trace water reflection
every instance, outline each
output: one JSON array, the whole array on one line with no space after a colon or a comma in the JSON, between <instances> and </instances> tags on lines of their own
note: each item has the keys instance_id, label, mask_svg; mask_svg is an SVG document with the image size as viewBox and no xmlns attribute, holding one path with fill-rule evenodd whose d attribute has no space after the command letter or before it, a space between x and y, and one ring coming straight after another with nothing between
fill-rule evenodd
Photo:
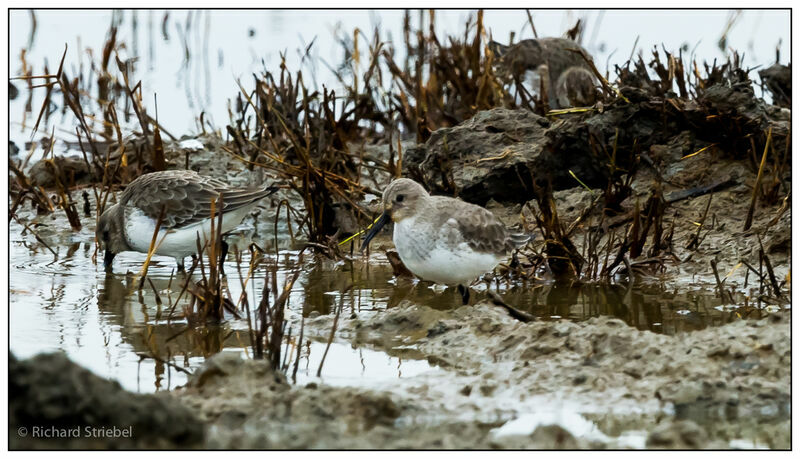
<instances>
[{"instance_id":1,"label":"water reflection","mask_svg":"<svg viewBox=\"0 0 800 459\"><path fill-rule=\"evenodd\" d=\"M171 259L154 257L145 288L139 290L136 275L145 256L140 254L121 254L116 274L108 275L95 265L93 235L88 228L74 234L59 219L36 226L40 235L50 247L61 247L58 260L30 235L23 235L20 224L10 223L10 286L11 350L21 358L43 351L64 350L72 359L102 375L113 377L132 390L167 390L186 381L184 370L193 370L208 357L222 351L250 354L251 344L247 321L231 318L223 323L198 326L185 321L182 309L188 305L188 294L180 292L182 283ZM669 291L656 284L618 285L596 284L508 284L501 282L491 285L509 303L543 320L567 319L579 321L598 316L614 316L639 329L671 334L725 323L747 314L758 318L760 310L717 310L720 303L712 291ZM370 260L334 261L309 255L298 267L298 251L280 250L278 258L277 282L280 286L295 268L303 270L289 297L287 316L331 315L339 304L343 304L342 314L370 315L395 307L405 300L439 309L461 308L460 297L454 289L442 289L431 284L393 276L391 267L380 254ZM333 341L321 375L325 383L360 384L412 375L433 369L414 352L393 353L353 347L348 343ZM298 329L286 339L286 352L294 359L300 345L299 382L316 380L316 371L327 344L307 340L297 343ZM248 282L247 294L254 308L263 288L265 267L258 268ZM232 256L226 266L232 298L238 299L243 289ZM475 301L485 297L485 284L473 285ZM249 263L249 253L243 252L243 267Z\"/></svg>"},{"instance_id":2,"label":"water reflection","mask_svg":"<svg viewBox=\"0 0 800 459\"><path fill-rule=\"evenodd\" d=\"M578 321L600 316L614 316L639 329L660 333L672 334L682 331L698 330L710 325L722 325L738 318L735 313L726 313L713 309L721 304L712 291L701 290L679 293L667 290L659 284L596 284L592 283L512 285L501 283L490 286L502 295L506 302L542 320L568 319ZM370 265L361 261L336 264L329 262L314 263L308 270L303 287L304 304L303 313L306 317L314 311L320 314L329 314L340 299L339 292L348 284L354 284L353 290L347 293L344 301L354 312L392 308L404 300L442 310L456 309L462 305L460 297L454 288L444 288L425 282L419 282L404 278L394 278L389 263L376 263L374 259ZM472 288L475 292L473 302L485 298L486 285L476 284ZM760 310L750 310L750 318L761 317Z\"/></svg>"}]
</instances>

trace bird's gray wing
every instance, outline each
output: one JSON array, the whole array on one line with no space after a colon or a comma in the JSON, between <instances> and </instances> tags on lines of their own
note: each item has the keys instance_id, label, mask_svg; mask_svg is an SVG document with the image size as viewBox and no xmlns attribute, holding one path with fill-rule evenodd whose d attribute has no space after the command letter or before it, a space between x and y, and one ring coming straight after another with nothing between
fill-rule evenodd
<instances>
[{"instance_id":1,"label":"bird's gray wing","mask_svg":"<svg viewBox=\"0 0 800 459\"><path fill-rule=\"evenodd\" d=\"M254 202L271 193L272 189L265 186L253 188L234 188L219 180L202 176L192 171L170 171L166 173L146 174L131 182L124 192L121 199L122 204L140 208L149 218L158 219L163 209L164 213L162 224L165 228L182 228L211 217L211 203L215 202L215 213L220 211L218 199L222 198L223 212L229 212Z\"/></svg>"},{"instance_id":2,"label":"bird's gray wing","mask_svg":"<svg viewBox=\"0 0 800 459\"><path fill-rule=\"evenodd\" d=\"M444 229L449 227L454 230L449 233L451 238L458 237L472 249L482 253L503 254L509 250L509 236L505 225L489 211L482 207L461 201L441 199L436 201L436 205L439 209L438 215L442 216L439 225ZM445 212L446 207L457 206L456 212ZM459 242L451 239L450 243ZM445 214L450 217L444 218Z\"/></svg>"},{"instance_id":3,"label":"bird's gray wing","mask_svg":"<svg viewBox=\"0 0 800 459\"><path fill-rule=\"evenodd\" d=\"M505 254L508 248L507 245L508 234L505 225L499 220L489 211L481 207L473 206L458 220L460 229L466 241L471 248L479 252L497 254Z\"/></svg>"}]
</instances>

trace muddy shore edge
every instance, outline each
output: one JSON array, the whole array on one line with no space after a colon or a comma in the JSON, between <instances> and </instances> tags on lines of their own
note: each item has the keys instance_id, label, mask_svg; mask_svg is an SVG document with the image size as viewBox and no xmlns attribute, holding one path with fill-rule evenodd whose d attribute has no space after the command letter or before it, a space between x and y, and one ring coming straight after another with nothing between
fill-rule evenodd
<instances>
[{"instance_id":1,"label":"muddy shore edge","mask_svg":"<svg viewBox=\"0 0 800 459\"><path fill-rule=\"evenodd\" d=\"M282 374L273 372L265 361L243 360L238 354L224 352L209 359L184 388L155 395L134 395L86 371L55 353L13 363L12 385L25 385L38 396L12 399L10 430L24 426L34 413L53 425L100 422L141 426L129 447L282 448L410 449L467 448L741 448L764 447L782 449L790 447L790 314L780 312L759 320L744 320L718 327L669 336L633 329L617 319L601 317L578 323L566 321L520 323L497 306L484 302L447 313L408 303L368 320L344 318L336 339L385 350L414 348L437 369L382 389L334 387L323 384L291 385ZM126 447L119 443L73 440L33 441L11 435L11 448L81 448ZM331 317L321 317L305 322L311 338L329 333ZM67 406L52 408L57 393L70 393ZM119 410L120 403L155 407ZM167 431L152 422L166 422Z\"/></svg>"}]
</instances>

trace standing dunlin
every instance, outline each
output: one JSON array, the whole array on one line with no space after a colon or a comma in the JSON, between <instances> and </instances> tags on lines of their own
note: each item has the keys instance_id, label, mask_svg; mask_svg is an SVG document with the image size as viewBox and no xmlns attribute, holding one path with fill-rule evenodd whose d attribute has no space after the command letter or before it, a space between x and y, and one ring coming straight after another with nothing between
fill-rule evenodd
<instances>
[{"instance_id":1,"label":"standing dunlin","mask_svg":"<svg viewBox=\"0 0 800 459\"><path fill-rule=\"evenodd\" d=\"M511 234L504 224L485 208L454 198L441 196L432 196L418 183L409 179L402 178L394 180L384 191L382 200L384 212L365 237L361 249L365 248L382 227L391 219L395 223L393 240L401 260L409 270L421 279L447 285L457 285L465 305L469 302L468 283L484 273L491 271L505 258L508 252L527 243L530 237L524 234Z\"/></svg>"},{"instance_id":2,"label":"standing dunlin","mask_svg":"<svg viewBox=\"0 0 800 459\"><path fill-rule=\"evenodd\" d=\"M274 192L278 188L265 186L247 188L230 186L219 180L202 176L191 170L176 170L150 173L141 176L128 185L117 203L104 211L97 225L96 236L101 248L105 250L104 265L106 271L110 271L112 262L116 254L127 251L148 252L158 219L163 209L163 217L157 238L157 247L155 254L174 257L180 270L184 270L184 257L197 253L197 239L199 235L202 245L210 234L212 200L216 206L222 205L222 234L232 231L257 204L259 200ZM226 246L223 242L223 260ZM216 212L217 219L220 211L218 206Z\"/></svg>"},{"instance_id":3,"label":"standing dunlin","mask_svg":"<svg viewBox=\"0 0 800 459\"><path fill-rule=\"evenodd\" d=\"M491 40L489 47L495 55L500 74L518 79L524 80L528 72L533 72L533 77L540 79L535 88L538 92L539 83L546 89L549 108L562 108L593 105L597 99L598 82L582 54L591 55L575 41L565 38L543 37L543 38L522 40L515 44L507 46Z\"/></svg>"}]
</instances>

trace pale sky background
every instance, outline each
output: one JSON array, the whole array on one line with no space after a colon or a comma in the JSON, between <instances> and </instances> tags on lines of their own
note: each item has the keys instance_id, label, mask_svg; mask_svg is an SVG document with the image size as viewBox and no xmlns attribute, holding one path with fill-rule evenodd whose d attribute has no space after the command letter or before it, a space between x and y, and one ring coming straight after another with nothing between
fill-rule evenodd
<instances>
[{"instance_id":1,"label":"pale sky background","mask_svg":"<svg viewBox=\"0 0 800 459\"><path fill-rule=\"evenodd\" d=\"M160 122L177 136L198 131L196 118L203 109L219 129L228 121L227 102L237 94L236 78L241 78L246 85L252 81L251 73L263 70L262 61L270 71L277 72L280 52L286 51L289 68L298 69L299 51L317 38L310 55L335 67L342 61L342 47L333 39L336 31L351 37L355 27L369 35L378 23L385 39L402 40L402 10L327 10L296 11L290 10L170 11L167 30L170 41L163 40L161 27L165 12L157 10L124 10L117 39L128 44L127 56L139 55L139 72L136 78L142 79L146 105L152 113L152 94L158 93ZM592 53L601 71L627 61L636 42L636 52L643 51L647 63L654 45L675 52L683 46L687 59L693 52L698 61L724 61L730 48L743 53L745 66L767 66L774 62L776 48L780 49L781 63L790 60L790 17L788 11L768 10L691 10L687 11L669 10L531 10L539 36L560 36L579 18L583 18L585 26L582 44ZM69 47L65 67L69 75L77 75L80 64L87 65L87 47L97 55L101 54L112 15L111 11L45 10L36 12L37 31L26 57L37 75L42 73L45 59L54 73L66 42ZM525 10L485 10L484 24L498 42L507 42L510 31L516 31L516 40L533 37ZM10 71L13 76L21 69L20 51L29 46L31 19L28 10L10 11ZM475 12L464 10L437 10L436 29L440 39L449 34L461 34L467 17ZM11 103L12 140L28 140L30 135L20 131L19 123L25 97L21 97ZM317 62L317 82L334 88L338 85L323 63ZM183 34L192 54L188 72L182 70L184 63ZM719 40L734 17L725 52L718 47ZM36 117L45 90L35 92L33 105ZM419 24L419 13L412 11L412 24ZM135 16L139 32L134 36L132 24ZM70 133L74 128L69 124L63 129ZM311 76L306 72L306 82L311 85ZM429 16L425 11L425 28ZM187 21L192 25L185 33Z\"/></svg>"}]
</instances>

